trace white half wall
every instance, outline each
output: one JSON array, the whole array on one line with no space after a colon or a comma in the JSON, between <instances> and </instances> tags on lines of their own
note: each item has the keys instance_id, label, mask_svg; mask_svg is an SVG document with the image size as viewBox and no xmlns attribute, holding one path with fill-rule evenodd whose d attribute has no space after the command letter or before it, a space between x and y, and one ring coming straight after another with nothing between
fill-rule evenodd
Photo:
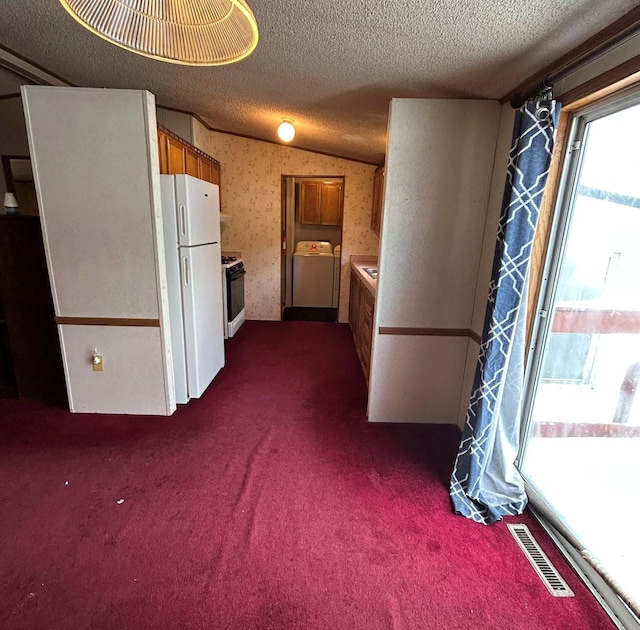
<instances>
[{"instance_id":1,"label":"white half wall","mask_svg":"<svg viewBox=\"0 0 640 630\"><path fill-rule=\"evenodd\" d=\"M472 364L478 346L467 337L472 325L479 271L483 258L486 226L502 106L497 101L455 100L393 99L390 112L383 219L382 223L368 414L371 422L412 422L456 424L460 422L462 403L473 375Z\"/></svg>"},{"instance_id":2,"label":"white half wall","mask_svg":"<svg viewBox=\"0 0 640 630\"><path fill-rule=\"evenodd\" d=\"M370 384L368 418L372 422L456 424L460 403L460 383L466 362L468 341L466 337L379 335L376 339L375 354L376 370Z\"/></svg>"},{"instance_id":3,"label":"white half wall","mask_svg":"<svg viewBox=\"0 0 640 630\"><path fill-rule=\"evenodd\" d=\"M172 406L164 381L162 341L160 327L62 325L58 327L63 351L63 359L68 386L69 405L72 412L121 414L168 415L167 410ZM94 348L103 356L104 371L93 371L91 359Z\"/></svg>"},{"instance_id":4,"label":"white half wall","mask_svg":"<svg viewBox=\"0 0 640 630\"><path fill-rule=\"evenodd\" d=\"M175 409L175 401L169 329L167 285L162 230L159 165L154 96L145 91L25 86L22 91L28 135L55 312L59 327L68 394L72 411L170 415ZM94 348L104 357L104 372L94 372L90 358ZM133 326L131 320L141 320L142 326Z\"/></svg>"}]
</instances>

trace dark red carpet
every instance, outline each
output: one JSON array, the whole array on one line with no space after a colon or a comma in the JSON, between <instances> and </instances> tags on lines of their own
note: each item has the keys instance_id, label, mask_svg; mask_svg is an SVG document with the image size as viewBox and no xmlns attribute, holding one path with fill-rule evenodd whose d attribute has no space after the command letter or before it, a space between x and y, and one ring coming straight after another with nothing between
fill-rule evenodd
<instances>
[{"instance_id":1,"label":"dark red carpet","mask_svg":"<svg viewBox=\"0 0 640 630\"><path fill-rule=\"evenodd\" d=\"M0 401L0 585L0 627L4 629L152 628L261 629L560 629L613 628L612 623L528 516L513 520L527 522L578 597L554 600L548 593L502 523L486 528L451 513L447 487L459 438L459 429L446 426L370 425L365 422L366 388L347 325L309 322L248 322L227 345L227 366L201 399L181 408L172 418L78 415L23 401Z\"/></svg>"}]
</instances>

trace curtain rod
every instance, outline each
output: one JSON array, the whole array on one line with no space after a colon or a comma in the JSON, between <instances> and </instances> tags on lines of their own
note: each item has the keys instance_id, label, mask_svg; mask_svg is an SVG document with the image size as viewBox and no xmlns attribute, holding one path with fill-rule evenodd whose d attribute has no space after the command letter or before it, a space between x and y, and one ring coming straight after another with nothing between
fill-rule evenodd
<instances>
[{"instance_id":1,"label":"curtain rod","mask_svg":"<svg viewBox=\"0 0 640 630\"><path fill-rule=\"evenodd\" d=\"M520 108L526 101L549 92L556 82L568 76L609 51L631 39L640 33L640 23L636 22L621 30L615 35L596 46L592 49L556 70L542 77L520 92L514 94L510 100L511 106L516 109Z\"/></svg>"}]
</instances>

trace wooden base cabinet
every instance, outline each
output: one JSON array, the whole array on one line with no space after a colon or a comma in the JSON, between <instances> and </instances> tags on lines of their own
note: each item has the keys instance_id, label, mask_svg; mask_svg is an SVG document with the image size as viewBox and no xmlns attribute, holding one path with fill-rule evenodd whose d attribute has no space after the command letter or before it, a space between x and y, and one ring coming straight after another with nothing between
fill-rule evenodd
<instances>
[{"instance_id":1,"label":"wooden base cabinet","mask_svg":"<svg viewBox=\"0 0 640 630\"><path fill-rule=\"evenodd\" d=\"M350 293L349 320L357 353L367 382L368 384L371 359L371 348L375 300L370 291L366 288L356 272L352 270L350 281Z\"/></svg>"},{"instance_id":2,"label":"wooden base cabinet","mask_svg":"<svg viewBox=\"0 0 640 630\"><path fill-rule=\"evenodd\" d=\"M513 123L513 110L495 101L464 99L406 99L392 99L389 114L387 150L385 160L383 225L380 235L376 311L368 402L368 420L374 422L463 424L479 349L470 332L482 330L497 227Z\"/></svg>"}]
</instances>

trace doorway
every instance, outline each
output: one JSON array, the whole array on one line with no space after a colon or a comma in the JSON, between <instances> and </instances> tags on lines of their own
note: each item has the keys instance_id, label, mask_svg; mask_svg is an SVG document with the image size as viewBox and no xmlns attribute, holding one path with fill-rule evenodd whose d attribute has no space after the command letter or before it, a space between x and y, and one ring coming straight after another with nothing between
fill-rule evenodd
<instances>
[{"instance_id":1,"label":"doorway","mask_svg":"<svg viewBox=\"0 0 640 630\"><path fill-rule=\"evenodd\" d=\"M337 322L340 282L344 195L344 176L283 176L282 181L282 320Z\"/></svg>"},{"instance_id":2,"label":"doorway","mask_svg":"<svg viewBox=\"0 0 640 630\"><path fill-rule=\"evenodd\" d=\"M536 328L525 412L527 430L519 466L527 483L548 514L576 542L609 584L617 584L626 601L640 602L640 547L636 544L640 509L640 469L640 396L636 396L640 380L640 177L640 93L583 112L574 119L569 155L561 190L561 199L551 244L546 285L543 289Z\"/></svg>"}]
</instances>

